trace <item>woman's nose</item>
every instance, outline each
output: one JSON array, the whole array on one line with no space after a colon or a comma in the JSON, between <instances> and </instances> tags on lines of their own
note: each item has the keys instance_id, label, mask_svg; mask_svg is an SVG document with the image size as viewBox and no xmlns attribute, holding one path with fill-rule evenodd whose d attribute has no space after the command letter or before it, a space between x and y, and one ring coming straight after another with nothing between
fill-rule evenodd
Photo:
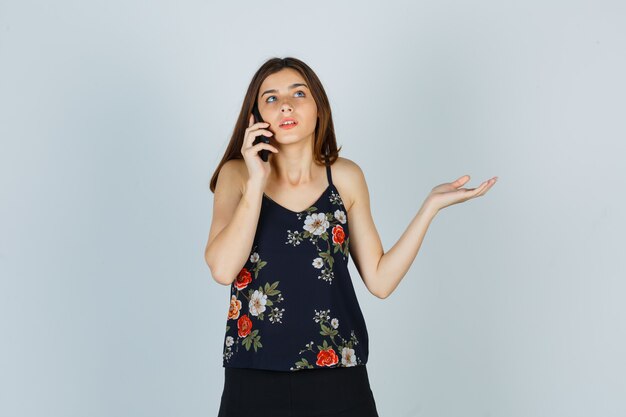
<instances>
[{"instance_id":1,"label":"woman's nose","mask_svg":"<svg viewBox=\"0 0 626 417\"><path fill-rule=\"evenodd\" d=\"M290 109L292 109L293 108L291 100L293 99L290 97L282 97L280 105L281 110Z\"/></svg>"}]
</instances>

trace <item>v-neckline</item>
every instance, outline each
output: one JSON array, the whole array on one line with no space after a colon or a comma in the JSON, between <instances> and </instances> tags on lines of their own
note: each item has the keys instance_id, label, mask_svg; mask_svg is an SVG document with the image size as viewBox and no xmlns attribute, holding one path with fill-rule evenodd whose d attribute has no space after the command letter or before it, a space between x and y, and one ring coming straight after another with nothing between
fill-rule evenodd
<instances>
[{"instance_id":1,"label":"v-neckline","mask_svg":"<svg viewBox=\"0 0 626 417\"><path fill-rule=\"evenodd\" d=\"M267 200L273 203L277 206L293 214L300 214L305 212L311 208L317 205L321 200L327 193L330 188L331 188L332 184L329 184L326 188L316 200L306 208L300 211L295 211L285 207L274 200L270 197L264 192L263 195Z\"/></svg>"}]
</instances>

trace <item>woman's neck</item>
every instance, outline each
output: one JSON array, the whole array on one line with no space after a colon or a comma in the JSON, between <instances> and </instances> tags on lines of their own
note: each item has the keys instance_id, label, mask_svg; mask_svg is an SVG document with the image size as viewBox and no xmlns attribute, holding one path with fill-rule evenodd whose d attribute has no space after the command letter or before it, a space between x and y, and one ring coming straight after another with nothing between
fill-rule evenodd
<instances>
[{"instance_id":1,"label":"woman's neck","mask_svg":"<svg viewBox=\"0 0 626 417\"><path fill-rule=\"evenodd\" d=\"M284 146L279 149L279 154L272 154L270 158L270 163L272 167L271 180L274 184L294 187L315 182L319 174L319 168L313 159L313 154L311 150L299 149L289 149L289 146Z\"/></svg>"}]
</instances>

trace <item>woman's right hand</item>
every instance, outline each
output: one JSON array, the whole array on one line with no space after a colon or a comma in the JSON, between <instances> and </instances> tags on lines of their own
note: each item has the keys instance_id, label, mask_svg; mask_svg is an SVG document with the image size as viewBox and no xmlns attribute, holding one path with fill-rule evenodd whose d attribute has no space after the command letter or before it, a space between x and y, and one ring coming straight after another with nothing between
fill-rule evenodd
<instances>
[{"instance_id":1,"label":"woman's right hand","mask_svg":"<svg viewBox=\"0 0 626 417\"><path fill-rule=\"evenodd\" d=\"M249 127L245 130L245 134L241 151L249 173L249 180L257 180L264 185L271 171L269 160L266 162L261 159L259 153L262 149L266 149L277 154L278 149L271 145L263 142L253 145L254 140L261 135L270 137L274 134L265 128L270 124L265 122L254 123L254 117L251 113L249 121Z\"/></svg>"}]
</instances>

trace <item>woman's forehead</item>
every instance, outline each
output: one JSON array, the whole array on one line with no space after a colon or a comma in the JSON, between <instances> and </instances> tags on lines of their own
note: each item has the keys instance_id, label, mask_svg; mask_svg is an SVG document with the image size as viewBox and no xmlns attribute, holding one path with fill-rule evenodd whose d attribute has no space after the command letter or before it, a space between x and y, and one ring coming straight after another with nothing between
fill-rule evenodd
<instances>
[{"instance_id":1,"label":"woman's forehead","mask_svg":"<svg viewBox=\"0 0 626 417\"><path fill-rule=\"evenodd\" d=\"M276 73L272 74L265 78L261 85L262 88L281 89L285 89L294 84L306 84L305 79L296 71L292 69L283 69Z\"/></svg>"}]
</instances>

